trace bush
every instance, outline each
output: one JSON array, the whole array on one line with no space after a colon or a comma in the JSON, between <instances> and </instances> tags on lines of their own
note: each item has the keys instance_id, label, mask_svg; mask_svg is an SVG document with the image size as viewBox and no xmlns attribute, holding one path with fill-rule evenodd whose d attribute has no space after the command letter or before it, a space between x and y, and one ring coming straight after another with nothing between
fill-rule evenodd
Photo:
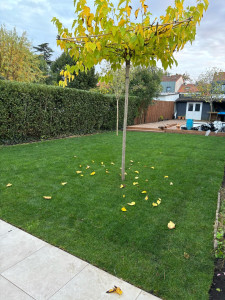
<instances>
[{"instance_id":1,"label":"bush","mask_svg":"<svg viewBox=\"0 0 225 300\"><path fill-rule=\"evenodd\" d=\"M0 80L0 144L10 144L39 139L78 134L84 134L91 133L98 130L114 130L116 126L116 97L74 89L56 87L36 84L21 83L3 80L5 81ZM128 124L132 124L137 112L138 102L135 97L129 97L129 105ZM124 99L120 99L120 120L119 127L122 128Z\"/></svg>"}]
</instances>

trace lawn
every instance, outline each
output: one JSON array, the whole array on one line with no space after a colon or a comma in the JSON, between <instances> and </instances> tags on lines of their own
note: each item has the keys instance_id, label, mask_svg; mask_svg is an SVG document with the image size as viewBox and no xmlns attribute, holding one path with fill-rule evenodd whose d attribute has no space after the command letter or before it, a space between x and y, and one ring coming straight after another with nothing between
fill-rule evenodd
<instances>
[{"instance_id":1,"label":"lawn","mask_svg":"<svg viewBox=\"0 0 225 300\"><path fill-rule=\"evenodd\" d=\"M0 151L1 156L0 175L0 218L109 272L139 287L164 299L199 299L208 299L208 293L212 280L214 268L213 237L213 227L217 202L217 194L223 179L225 139L221 137L151 133L128 132L127 137L126 175L125 187L121 188L120 170L122 146L122 133L118 137L113 133L108 133L12 146L1 146ZM171 230L166 226L170 220L176 224L176 228ZM162 202L157 206L152 205L160 198ZM132 207L126 203L136 202ZM44 199L43 196L50 196L52 199ZM127 211L121 211L124 206ZM7 187L8 182L13 186Z\"/></svg>"}]
</instances>

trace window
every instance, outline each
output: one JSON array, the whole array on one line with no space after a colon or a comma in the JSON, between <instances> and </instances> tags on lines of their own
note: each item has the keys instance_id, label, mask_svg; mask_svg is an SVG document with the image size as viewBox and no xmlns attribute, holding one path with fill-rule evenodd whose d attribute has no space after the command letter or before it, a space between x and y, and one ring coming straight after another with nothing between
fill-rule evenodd
<instances>
[{"instance_id":1,"label":"window","mask_svg":"<svg viewBox=\"0 0 225 300\"><path fill-rule=\"evenodd\" d=\"M200 104L197 103L195 106L195 111L200 111Z\"/></svg>"},{"instance_id":2,"label":"window","mask_svg":"<svg viewBox=\"0 0 225 300\"><path fill-rule=\"evenodd\" d=\"M171 91L171 87L166 87L166 92L170 92Z\"/></svg>"},{"instance_id":3,"label":"window","mask_svg":"<svg viewBox=\"0 0 225 300\"><path fill-rule=\"evenodd\" d=\"M193 104L189 103L188 106L188 111L193 111Z\"/></svg>"}]
</instances>

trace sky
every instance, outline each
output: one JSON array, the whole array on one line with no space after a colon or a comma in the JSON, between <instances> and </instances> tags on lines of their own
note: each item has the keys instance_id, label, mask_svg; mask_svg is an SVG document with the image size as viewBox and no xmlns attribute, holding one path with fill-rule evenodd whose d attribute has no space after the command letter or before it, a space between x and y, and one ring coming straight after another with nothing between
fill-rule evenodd
<instances>
[{"instance_id":1,"label":"sky","mask_svg":"<svg viewBox=\"0 0 225 300\"><path fill-rule=\"evenodd\" d=\"M65 27L70 28L75 17L74 12L73 0L0 0L0 24L5 26L9 31L15 27L20 36L25 30L29 40L34 47L42 43L49 43L49 45L54 51L53 60L58 57L62 53L60 49L56 44L57 29L51 22L52 17L56 17L62 22ZM197 27L197 32L195 40L192 44L186 44L183 50L174 54L179 66L175 66L167 70L170 74L181 74L188 73L193 80L197 80L198 76L213 67L219 68L225 72L225 0L209 0L209 7L202 20L200 26ZM164 14L166 8L170 5L173 6L174 0L145 0L154 18ZM194 0L185 0L185 5L192 5L197 2ZM89 6L93 7L93 0L86 0ZM132 2L133 8L140 1L136 0ZM119 0L111 0L115 5ZM101 69L97 67L97 71Z\"/></svg>"}]
</instances>

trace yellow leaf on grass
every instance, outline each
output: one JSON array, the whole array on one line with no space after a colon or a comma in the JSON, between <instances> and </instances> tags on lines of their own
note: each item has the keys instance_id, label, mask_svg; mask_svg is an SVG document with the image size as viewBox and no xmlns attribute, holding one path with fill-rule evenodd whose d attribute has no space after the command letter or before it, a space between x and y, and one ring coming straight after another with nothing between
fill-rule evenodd
<instances>
[{"instance_id":1,"label":"yellow leaf on grass","mask_svg":"<svg viewBox=\"0 0 225 300\"><path fill-rule=\"evenodd\" d=\"M44 199L49 200L53 198L50 196L43 196Z\"/></svg>"},{"instance_id":2,"label":"yellow leaf on grass","mask_svg":"<svg viewBox=\"0 0 225 300\"><path fill-rule=\"evenodd\" d=\"M90 174L91 176L95 175L95 172L93 172Z\"/></svg>"},{"instance_id":3,"label":"yellow leaf on grass","mask_svg":"<svg viewBox=\"0 0 225 300\"><path fill-rule=\"evenodd\" d=\"M87 165L86 169L89 169L90 167L91 166Z\"/></svg>"},{"instance_id":4,"label":"yellow leaf on grass","mask_svg":"<svg viewBox=\"0 0 225 300\"><path fill-rule=\"evenodd\" d=\"M164 175L164 178L168 178L167 174L165 177Z\"/></svg>"},{"instance_id":5,"label":"yellow leaf on grass","mask_svg":"<svg viewBox=\"0 0 225 300\"><path fill-rule=\"evenodd\" d=\"M148 179L147 179L144 181L148 182Z\"/></svg>"},{"instance_id":6,"label":"yellow leaf on grass","mask_svg":"<svg viewBox=\"0 0 225 300\"><path fill-rule=\"evenodd\" d=\"M94 163L94 160L92 160L92 163Z\"/></svg>"},{"instance_id":7,"label":"yellow leaf on grass","mask_svg":"<svg viewBox=\"0 0 225 300\"><path fill-rule=\"evenodd\" d=\"M80 169L82 166L83 165L79 165Z\"/></svg>"},{"instance_id":8,"label":"yellow leaf on grass","mask_svg":"<svg viewBox=\"0 0 225 300\"><path fill-rule=\"evenodd\" d=\"M136 185L138 185L138 182L133 182L134 187Z\"/></svg>"},{"instance_id":9,"label":"yellow leaf on grass","mask_svg":"<svg viewBox=\"0 0 225 300\"><path fill-rule=\"evenodd\" d=\"M11 187L12 185L13 184L9 183L5 186L7 187Z\"/></svg>"},{"instance_id":10,"label":"yellow leaf on grass","mask_svg":"<svg viewBox=\"0 0 225 300\"><path fill-rule=\"evenodd\" d=\"M184 252L184 256L187 260L188 258L189 260L190 256L188 253Z\"/></svg>"},{"instance_id":11,"label":"yellow leaf on grass","mask_svg":"<svg viewBox=\"0 0 225 300\"><path fill-rule=\"evenodd\" d=\"M77 175L78 174L82 173L82 171L76 171Z\"/></svg>"},{"instance_id":12,"label":"yellow leaf on grass","mask_svg":"<svg viewBox=\"0 0 225 300\"><path fill-rule=\"evenodd\" d=\"M122 184L121 183L120 188L124 188L126 186Z\"/></svg>"},{"instance_id":13,"label":"yellow leaf on grass","mask_svg":"<svg viewBox=\"0 0 225 300\"><path fill-rule=\"evenodd\" d=\"M124 212L128 210L124 207L122 207L121 210L122 211Z\"/></svg>"},{"instance_id":14,"label":"yellow leaf on grass","mask_svg":"<svg viewBox=\"0 0 225 300\"><path fill-rule=\"evenodd\" d=\"M63 185L63 186L67 184L67 182L62 182L61 185Z\"/></svg>"},{"instance_id":15,"label":"yellow leaf on grass","mask_svg":"<svg viewBox=\"0 0 225 300\"><path fill-rule=\"evenodd\" d=\"M106 173L109 173L108 169L107 171L106 169Z\"/></svg>"},{"instance_id":16,"label":"yellow leaf on grass","mask_svg":"<svg viewBox=\"0 0 225 300\"><path fill-rule=\"evenodd\" d=\"M173 185L173 182L170 182L170 185Z\"/></svg>"},{"instance_id":17,"label":"yellow leaf on grass","mask_svg":"<svg viewBox=\"0 0 225 300\"><path fill-rule=\"evenodd\" d=\"M175 225L171 220L168 224L168 228L170 229L174 229L175 227Z\"/></svg>"},{"instance_id":18,"label":"yellow leaf on grass","mask_svg":"<svg viewBox=\"0 0 225 300\"><path fill-rule=\"evenodd\" d=\"M131 163L133 163L133 160L130 160Z\"/></svg>"},{"instance_id":19,"label":"yellow leaf on grass","mask_svg":"<svg viewBox=\"0 0 225 300\"><path fill-rule=\"evenodd\" d=\"M139 174L139 171L135 171L135 173Z\"/></svg>"},{"instance_id":20,"label":"yellow leaf on grass","mask_svg":"<svg viewBox=\"0 0 225 300\"><path fill-rule=\"evenodd\" d=\"M152 166L151 168L153 169L156 168Z\"/></svg>"},{"instance_id":21,"label":"yellow leaf on grass","mask_svg":"<svg viewBox=\"0 0 225 300\"><path fill-rule=\"evenodd\" d=\"M135 178L136 180L140 178L138 177L137 175Z\"/></svg>"},{"instance_id":22,"label":"yellow leaf on grass","mask_svg":"<svg viewBox=\"0 0 225 300\"><path fill-rule=\"evenodd\" d=\"M125 195L123 195L123 198L125 198Z\"/></svg>"},{"instance_id":23,"label":"yellow leaf on grass","mask_svg":"<svg viewBox=\"0 0 225 300\"><path fill-rule=\"evenodd\" d=\"M161 202L161 200L158 199L157 202L158 206Z\"/></svg>"},{"instance_id":24,"label":"yellow leaf on grass","mask_svg":"<svg viewBox=\"0 0 225 300\"><path fill-rule=\"evenodd\" d=\"M154 202L152 204L153 208L154 207L158 206L158 204Z\"/></svg>"},{"instance_id":25,"label":"yellow leaf on grass","mask_svg":"<svg viewBox=\"0 0 225 300\"><path fill-rule=\"evenodd\" d=\"M127 203L128 205L133 206L136 204L134 201L130 203Z\"/></svg>"},{"instance_id":26,"label":"yellow leaf on grass","mask_svg":"<svg viewBox=\"0 0 225 300\"><path fill-rule=\"evenodd\" d=\"M145 191L140 192L143 194L146 194L148 192L144 190Z\"/></svg>"},{"instance_id":27,"label":"yellow leaf on grass","mask_svg":"<svg viewBox=\"0 0 225 300\"><path fill-rule=\"evenodd\" d=\"M145 200L148 200L148 196L147 197L146 195Z\"/></svg>"},{"instance_id":28,"label":"yellow leaf on grass","mask_svg":"<svg viewBox=\"0 0 225 300\"><path fill-rule=\"evenodd\" d=\"M115 165L115 163L113 162L111 162L111 165Z\"/></svg>"},{"instance_id":29,"label":"yellow leaf on grass","mask_svg":"<svg viewBox=\"0 0 225 300\"><path fill-rule=\"evenodd\" d=\"M105 164L103 163L105 162L101 162L101 165Z\"/></svg>"},{"instance_id":30,"label":"yellow leaf on grass","mask_svg":"<svg viewBox=\"0 0 225 300\"><path fill-rule=\"evenodd\" d=\"M79 176L83 177L85 175L82 174Z\"/></svg>"}]
</instances>

